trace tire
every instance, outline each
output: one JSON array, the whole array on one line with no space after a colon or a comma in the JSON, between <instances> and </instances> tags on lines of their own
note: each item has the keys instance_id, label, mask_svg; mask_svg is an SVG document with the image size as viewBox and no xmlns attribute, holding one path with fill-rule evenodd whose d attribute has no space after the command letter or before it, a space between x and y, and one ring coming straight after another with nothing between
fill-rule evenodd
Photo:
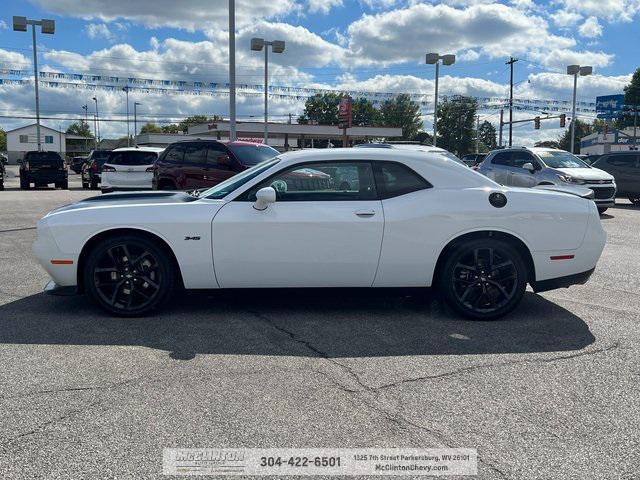
<instances>
[{"instance_id":1,"label":"tire","mask_svg":"<svg viewBox=\"0 0 640 480\"><path fill-rule=\"evenodd\" d=\"M446 303L458 313L468 318L476 320L494 320L511 312L520 302L524 294L528 278L526 264L521 254L510 243L500 240L487 238L467 241L458 245L451 250L446 259L437 279L439 289Z\"/></svg>"},{"instance_id":2,"label":"tire","mask_svg":"<svg viewBox=\"0 0 640 480\"><path fill-rule=\"evenodd\" d=\"M64 189L68 190L68 179L67 181L61 182L56 183L55 186L57 188Z\"/></svg>"},{"instance_id":3,"label":"tire","mask_svg":"<svg viewBox=\"0 0 640 480\"><path fill-rule=\"evenodd\" d=\"M20 189L26 190L30 188L30 186L29 182L25 180L21 175L20 177Z\"/></svg>"},{"instance_id":4,"label":"tire","mask_svg":"<svg viewBox=\"0 0 640 480\"><path fill-rule=\"evenodd\" d=\"M82 182L82 189L89 189L89 184L86 182Z\"/></svg>"},{"instance_id":5,"label":"tire","mask_svg":"<svg viewBox=\"0 0 640 480\"><path fill-rule=\"evenodd\" d=\"M98 188L98 182L94 180L91 180L90 185L91 190L97 190Z\"/></svg>"},{"instance_id":6,"label":"tire","mask_svg":"<svg viewBox=\"0 0 640 480\"><path fill-rule=\"evenodd\" d=\"M132 235L119 235L102 240L89 252L83 271L85 289L94 302L111 314L123 317L135 317L147 314L165 304L174 292L177 284L177 275L171 257L153 242L142 236Z\"/></svg>"},{"instance_id":7,"label":"tire","mask_svg":"<svg viewBox=\"0 0 640 480\"><path fill-rule=\"evenodd\" d=\"M608 210L608 207L599 207L597 208L600 215L601 215Z\"/></svg>"},{"instance_id":8,"label":"tire","mask_svg":"<svg viewBox=\"0 0 640 480\"><path fill-rule=\"evenodd\" d=\"M160 190L175 190L177 189L176 185L172 182L168 181L164 181L166 182L161 183L161 188L158 189Z\"/></svg>"},{"instance_id":9,"label":"tire","mask_svg":"<svg viewBox=\"0 0 640 480\"><path fill-rule=\"evenodd\" d=\"M631 202L632 204L636 206L640 206L640 196L629 196L628 198Z\"/></svg>"},{"instance_id":10,"label":"tire","mask_svg":"<svg viewBox=\"0 0 640 480\"><path fill-rule=\"evenodd\" d=\"M0 183L0 191L4 190L4 184L1 180Z\"/></svg>"}]
</instances>

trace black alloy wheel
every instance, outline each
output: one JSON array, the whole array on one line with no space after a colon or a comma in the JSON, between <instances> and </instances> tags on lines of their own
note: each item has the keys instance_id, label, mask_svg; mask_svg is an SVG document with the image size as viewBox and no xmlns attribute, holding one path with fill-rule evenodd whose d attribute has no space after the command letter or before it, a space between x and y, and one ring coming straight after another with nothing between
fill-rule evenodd
<instances>
[{"instance_id":1,"label":"black alloy wheel","mask_svg":"<svg viewBox=\"0 0 640 480\"><path fill-rule=\"evenodd\" d=\"M97 303L110 313L121 316L137 316L145 314L164 303L174 291L176 275L171 260L166 253L144 237L130 236L120 236L110 238L100 243L90 254L85 266L84 277L86 290Z\"/></svg>"},{"instance_id":2,"label":"black alloy wheel","mask_svg":"<svg viewBox=\"0 0 640 480\"><path fill-rule=\"evenodd\" d=\"M447 259L439 282L448 304L461 314L473 319L490 320L503 316L515 308L523 296L527 281L527 274L525 265L521 255L512 245L503 241L488 238L467 242L457 247Z\"/></svg>"}]
</instances>

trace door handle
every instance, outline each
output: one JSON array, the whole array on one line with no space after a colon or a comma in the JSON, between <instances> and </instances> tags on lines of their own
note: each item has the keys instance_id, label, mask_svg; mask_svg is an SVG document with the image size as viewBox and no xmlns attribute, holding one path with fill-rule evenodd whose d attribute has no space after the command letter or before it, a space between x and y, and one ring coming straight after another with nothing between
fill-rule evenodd
<instances>
[{"instance_id":1,"label":"door handle","mask_svg":"<svg viewBox=\"0 0 640 480\"><path fill-rule=\"evenodd\" d=\"M355 212L355 215L361 217L371 217L375 215L375 211L373 210L359 210Z\"/></svg>"}]
</instances>

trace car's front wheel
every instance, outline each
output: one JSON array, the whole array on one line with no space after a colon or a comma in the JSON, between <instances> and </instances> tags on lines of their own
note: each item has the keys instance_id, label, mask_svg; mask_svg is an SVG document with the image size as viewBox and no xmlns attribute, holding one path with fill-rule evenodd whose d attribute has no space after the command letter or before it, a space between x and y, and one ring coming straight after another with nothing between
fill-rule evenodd
<instances>
[{"instance_id":1,"label":"car's front wheel","mask_svg":"<svg viewBox=\"0 0 640 480\"><path fill-rule=\"evenodd\" d=\"M84 274L85 289L92 299L109 312L116 315L130 317L143 315L159 307L170 298L176 288L176 272L170 257L164 250L145 237L133 235L122 235L108 238L99 243L90 253L85 263Z\"/></svg>"},{"instance_id":2,"label":"car's front wheel","mask_svg":"<svg viewBox=\"0 0 640 480\"><path fill-rule=\"evenodd\" d=\"M489 238L466 241L454 247L446 259L443 267L440 271L438 282L441 291L448 305L461 314L469 318L479 320L492 320L508 314L519 304L525 291L527 280L527 269L521 254L510 244L501 240Z\"/></svg>"}]
</instances>

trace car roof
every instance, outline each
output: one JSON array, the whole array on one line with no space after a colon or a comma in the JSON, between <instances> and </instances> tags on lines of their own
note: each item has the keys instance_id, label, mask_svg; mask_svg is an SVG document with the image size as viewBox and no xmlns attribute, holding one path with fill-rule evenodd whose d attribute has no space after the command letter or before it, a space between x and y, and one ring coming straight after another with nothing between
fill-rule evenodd
<instances>
[{"instance_id":1,"label":"car roof","mask_svg":"<svg viewBox=\"0 0 640 480\"><path fill-rule=\"evenodd\" d=\"M123 147L112 150L113 152L132 151L154 152L159 153L157 152L161 152L166 148L162 147L156 147L141 146L137 147Z\"/></svg>"},{"instance_id":2,"label":"car roof","mask_svg":"<svg viewBox=\"0 0 640 480\"><path fill-rule=\"evenodd\" d=\"M178 144L192 142L206 142L217 143L229 146L242 145L262 147L267 147L274 148L269 145L262 143L258 142L254 142L243 140L228 141L224 141L213 138L202 138L198 137L196 138L190 138L182 140L172 143L172 144Z\"/></svg>"}]
</instances>

